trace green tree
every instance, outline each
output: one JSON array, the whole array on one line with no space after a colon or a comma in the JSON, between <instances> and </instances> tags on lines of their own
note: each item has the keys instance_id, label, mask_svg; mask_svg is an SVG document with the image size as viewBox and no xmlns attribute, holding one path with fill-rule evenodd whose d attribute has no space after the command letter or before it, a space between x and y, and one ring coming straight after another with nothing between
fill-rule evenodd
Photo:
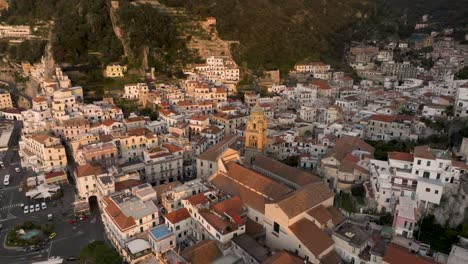
<instances>
[{"instance_id":1,"label":"green tree","mask_svg":"<svg viewBox=\"0 0 468 264\"><path fill-rule=\"evenodd\" d=\"M456 74L456 78L459 79L468 79L468 66L463 68Z\"/></svg>"},{"instance_id":2,"label":"green tree","mask_svg":"<svg viewBox=\"0 0 468 264\"><path fill-rule=\"evenodd\" d=\"M80 251L80 255L79 259L80 263L101 264L122 264L122 259L118 253L114 248L110 248L102 241L94 241L86 246Z\"/></svg>"},{"instance_id":3,"label":"green tree","mask_svg":"<svg viewBox=\"0 0 468 264\"><path fill-rule=\"evenodd\" d=\"M292 167L298 167L300 163L300 156L296 155L292 156L290 156L287 158L281 161L287 165L291 166Z\"/></svg>"}]
</instances>

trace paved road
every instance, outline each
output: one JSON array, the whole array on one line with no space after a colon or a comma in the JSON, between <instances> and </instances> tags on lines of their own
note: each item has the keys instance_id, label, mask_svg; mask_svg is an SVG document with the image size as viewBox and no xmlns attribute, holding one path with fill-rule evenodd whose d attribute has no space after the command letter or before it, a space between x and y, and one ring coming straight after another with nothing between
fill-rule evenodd
<instances>
[{"instance_id":1,"label":"paved road","mask_svg":"<svg viewBox=\"0 0 468 264\"><path fill-rule=\"evenodd\" d=\"M29 200L25 197L24 192L19 192L19 184L28 177L35 174L31 171L27 171L21 170L20 174L15 171L15 167L21 167L18 152L18 142L21 131L21 123L17 122L10 141L8 150L2 157L5 167L0 169L0 223L3 227L0 233L0 263L21 264L37 261L45 260L52 256L59 256L63 257L74 256L78 256L80 249L93 240L104 240L105 236L103 227L97 207L92 213L92 217L84 221L80 221L74 224L70 224L69 221L73 216L72 207L71 205L74 200L74 186L62 186L63 197L54 202L47 202L47 209L36 212L25 214L20 204L31 205L39 202ZM52 213L55 216L52 222L55 226L54 230L57 234L56 238L40 251L36 252L24 251L17 249L6 249L4 246L5 237L8 231L17 224L27 221L31 221L40 224L49 223L47 215ZM2 185L5 174L10 174L10 184L7 186Z\"/></svg>"}]
</instances>

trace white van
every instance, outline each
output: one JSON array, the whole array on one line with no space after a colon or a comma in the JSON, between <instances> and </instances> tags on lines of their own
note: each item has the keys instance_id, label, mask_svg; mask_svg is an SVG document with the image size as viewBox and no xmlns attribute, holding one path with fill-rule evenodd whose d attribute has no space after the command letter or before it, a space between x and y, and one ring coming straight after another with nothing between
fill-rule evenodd
<instances>
[{"instance_id":1,"label":"white van","mask_svg":"<svg viewBox=\"0 0 468 264\"><path fill-rule=\"evenodd\" d=\"M6 175L5 175L3 183L5 187L6 186L10 184L9 183L10 175L8 174Z\"/></svg>"}]
</instances>

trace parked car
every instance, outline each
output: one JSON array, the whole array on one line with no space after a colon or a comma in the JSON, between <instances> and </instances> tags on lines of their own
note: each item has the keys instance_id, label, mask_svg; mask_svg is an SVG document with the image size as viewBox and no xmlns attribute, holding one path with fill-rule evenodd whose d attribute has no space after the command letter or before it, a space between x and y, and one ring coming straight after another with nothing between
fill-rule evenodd
<instances>
[{"instance_id":1,"label":"parked car","mask_svg":"<svg viewBox=\"0 0 468 264\"><path fill-rule=\"evenodd\" d=\"M24 212L25 214L29 213L29 208L26 204L26 206L24 206Z\"/></svg>"},{"instance_id":2,"label":"parked car","mask_svg":"<svg viewBox=\"0 0 468 264\"><path fill-rule=\"evenodd\" d=\"M48 214L48 220L51 221L53 220L53 214Z\"/></svg>"},{"instance_id":3,"label":"parked car","mask_svg":"<svg viewBox=\"0 0 468 264\"><path fill-rule=\"evenodd\" d=\"M21 172L21 169L18 167L16 167L15 170L17 173Z\"/></svg>"},{"instance_id":4,"label":"parked car","mask_svg":"<svg viewBox=\"0 0 468 264\"><path fill-rule=\"evenodd\" d=\"M69 261L77 261L78 259L78 258L73 256L69 256L69 258L68 256L66 260Z\"/></svg>"},{"instance_id":5,"label":"parked car","mask_svg":"<svg viewBox=\"0 0 468 264\"><path fill-rule=\"evenodd\" d=\"M90 217L87 215L85 215L81 217L80 220L83 221L88 219Z\"/></svg>"},{"instance_id":6,"label":"parked car","mask_svg":"<svg viewBox=\"0 0 468 264\"><path fill-rule=\"evenodd\" d=\"M30 213L31 212L32 212L36 211L34 209L34 205L30 205L29 208Z\"/></svg>"},{"instance_id":7,"label":"parked car","mask_svg":"<svg viewBox=\"0 0 468 264\"><path fill-rule=\"evenodd\" d=\"M39 204L36 204L35 207L35 211L40 211L40 209L41 209Z\"/></svg>"},{"instance_id":8,"label":"parked car","mask_svg":"<svg viewBox=\"0 0 468 264\"><path fill-rule=\"evenodd\" d=\"M45 202L42 202L41 205L42 210L45 210L47 207Z\"/></svg>"},{"instance_id":9,"label":"parked car","mask_svg":"<svg viewBox=\"0 0 468 264\"><path fill-rule=\"evenodd\" d=\"M70 218L69 223L72 224L76 223L76 220L75 219L71 219Z\"/></svg>"},{"instance_id":10,"label":"parked car","mask_svg":"<svg viewBox=\"0 0 468 264\"><path fill-rule=\"evenodd\" d=\"M54 239L57 235L55 232L51 234L50 233L49 238L50 240Z\"/></svg>"}]
</instances>

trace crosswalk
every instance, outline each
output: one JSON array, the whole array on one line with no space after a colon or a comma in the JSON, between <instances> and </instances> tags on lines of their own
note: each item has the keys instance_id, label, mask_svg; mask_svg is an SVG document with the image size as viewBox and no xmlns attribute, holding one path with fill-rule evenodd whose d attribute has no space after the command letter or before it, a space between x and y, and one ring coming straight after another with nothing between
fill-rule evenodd
<instances>
[{"instance_id":1,"label":"crosswalk","mask_svg":"<svg viewBox=\"0 0 468 264\"><path fill-rule=\"evenodd\" d=\"M17 217L9 213L8 215L7 213L7 218L1 219L0 218L0 222L9 221L9 220L16 219Z\"/></svg>"},{"instance_id":2,"label":"crosswalk","mask_svg":"<svg viewBox=\"0 0 468 264\"><path fill-rule=\"evenodd\" d=\"M14 203L16 204L12 204L5 206L1 208L0 207L0 211L3 210L4 210L17 207L21 207L21 203Z\"/></svg>"}]
</instances>

